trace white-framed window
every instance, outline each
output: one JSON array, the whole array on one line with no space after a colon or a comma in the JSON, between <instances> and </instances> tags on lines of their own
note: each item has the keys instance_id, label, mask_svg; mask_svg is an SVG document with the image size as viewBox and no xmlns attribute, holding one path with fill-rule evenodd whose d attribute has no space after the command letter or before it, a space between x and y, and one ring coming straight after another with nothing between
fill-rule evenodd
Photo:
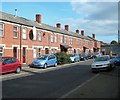
<instances>
[{"instance_id":1,"label":"white-framed window","mask_svg":"<svg viewBox=\"0 0 120 100\"><path fill-rule=\"evenodd\" d=\"M51 33L51 42L54 42L54 33Z\"/></svg>"},{"instance_id":2,"label":"white-framed window","mask_svg":"<svg viewBox=\"0 0 120 100\"><path fill-rule=\"evenodd\" d=\"M15 25L12 27L14 28L13 33L14 38L18 38L18 27L19 26Z\"/></svg>"},{"instance_id":3,"label":"white-framed window","mask_svg":"<svg viewBox=\"0 0 120 100\"><path fill-rule=\"evenodd\" d=\"M38 48L38 56L40 57L42 53L42 49L40 48Z\"/></svg>"},{"instance_id":4,"label":"white-framed window","mask_svg":"<svg viewBox=\"0 0 120 100\"><path fill-rule=\"evenodd\" d=\"M23 35L22 33L23 39L27 39L27 28L25 27L24 26L22 31Z\"/></svg>"},{"instance_id":5,"label":"white-framed window","mask_svg":"<svg viewBox=\"0 0 120 100\"><path fill-rule=\"evenodd\" d=\"M63 35L60 35L60 43L63 43Z\"/></svg>"},{"instance_id":6,"label":"white-framed window","mask_svg":"<svg viewBox=\"0 0 120 100\"><path fill-rule=\"evenodd\" d=\"M0 46L0 57L3 56L3 46Z\"/></svg>"},{"instance_id":7,"label":"white-framed window","mask_svg":"<svg viewBox=\"0 0 120 100\"><path fill-rule=\"evenodd\" d=\"M4 23L2 22L0 22L0 37L3 37L4 35Z\"/></svg>"},{"instance_id":8,"label":"white-framed window","mask_svg":"<svg viewBox=\"0 0 120 100\"><path fill-rule=\"evenodd\" d=\"M51 42L57 42L57 34L53 33L51 33Z\"/></svg>"},{"instance_id":9,"label":"white-framed window","mask_svg":"<svg viewBox=\"0 0 120 100\"><path fill-rule=\"evenodd\" d=\"M42 41L42 31L40 30L38 30L38 41Z\"/></svg>"},{"instance_id":10,"label":"white-framed window","mask_svg":"<svg viewBox=\"0 0 120 100\"><path fill-rule=\"evenodd\" d=\"M63 43L66 43L66 37L67 36L63 35Z\"/></svg>"},{"instance_id":11,"label":"white-framed window","mask_svg":"<svg viewBox=\"0 0 120 100\"><path fill-rule=\"evenodd\" d=\"M54 42L57 42L57 34L54 34Z\"/></svg>"},{"instance_id":12,"label":"white-framed window","mask_svg":"<svg viewBox=\"0 0 120 100\"><path fill-rule=\"evenodd\" d=\"M79 38L76 38L76 44L79 45L80 43L80 42Z\"/></svg>"},{"instance_id":13,"label":"white-framed window","mask_svg":"<svg viewBox=\"0 0 120 100\"><path fill-rule=\"evenodd\" d=\"M71 44L72 44L72 38L73 37L69 36L68 43Z\"/></svg>"}]
</instances>

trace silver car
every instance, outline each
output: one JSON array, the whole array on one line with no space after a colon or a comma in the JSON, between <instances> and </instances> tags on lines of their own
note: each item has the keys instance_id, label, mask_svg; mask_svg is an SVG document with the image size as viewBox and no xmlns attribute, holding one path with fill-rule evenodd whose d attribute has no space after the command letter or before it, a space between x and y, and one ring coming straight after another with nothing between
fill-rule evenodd
<instances>
[{"instance_id":1,"label":"silver car","mask_svg":"<svg viewBox=\"0 0 120 100\"><path fill-rule=\"evenodd\" d=\"M98 57L93 61L93 62L91 66L91 68L92 72L93 72L101 70L111 70L114 66L115 68L114 64L115 63L111 60L109 55L103 55Z\"/></svg>"}]
</instances>

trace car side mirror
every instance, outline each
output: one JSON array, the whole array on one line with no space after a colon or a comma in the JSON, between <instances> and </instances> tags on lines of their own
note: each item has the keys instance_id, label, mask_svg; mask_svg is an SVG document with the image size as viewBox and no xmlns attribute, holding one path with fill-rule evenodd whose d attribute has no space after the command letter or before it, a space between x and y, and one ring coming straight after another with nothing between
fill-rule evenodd
<instances>
[{"instance_id":1,"label":"car side mirror","mask_svg":"<svg viewBox=\"0 0 120 100\"><path fill-rule=\"evenodd\" d=\"M2 65L5 65L7 63L3 62Z\"/></svg>"}]
</instances>

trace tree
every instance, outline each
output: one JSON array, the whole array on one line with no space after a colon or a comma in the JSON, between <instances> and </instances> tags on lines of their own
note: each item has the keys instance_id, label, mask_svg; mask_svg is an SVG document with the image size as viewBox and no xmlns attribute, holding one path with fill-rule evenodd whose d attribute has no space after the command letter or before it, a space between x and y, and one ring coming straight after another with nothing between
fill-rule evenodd
<instances>
[{"instance_id":1,"label":"tree","mask_svg":"<svg viewBox=\"0 0 120 100\"><path fill-rule=\"evenodd\" d=\"M112 42L111 40L111 44L115 45L118 44L117 41L113 40Z\"/></svg>"}]
</instances>

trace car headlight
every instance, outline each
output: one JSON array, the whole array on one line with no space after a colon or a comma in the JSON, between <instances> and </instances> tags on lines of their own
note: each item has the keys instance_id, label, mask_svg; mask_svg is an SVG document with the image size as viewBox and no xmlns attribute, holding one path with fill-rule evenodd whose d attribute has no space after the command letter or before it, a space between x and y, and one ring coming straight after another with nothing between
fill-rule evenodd
<instances>
[{"instance_id":1,"label":"car headlight","mask_svg":"<svg viewBox=\"0 0 120 100\"><path fill-rule=\"evenodd\" d=\"M44 62L40 62L41 65L44 65Z\"/></svg>"}]
</instances>

